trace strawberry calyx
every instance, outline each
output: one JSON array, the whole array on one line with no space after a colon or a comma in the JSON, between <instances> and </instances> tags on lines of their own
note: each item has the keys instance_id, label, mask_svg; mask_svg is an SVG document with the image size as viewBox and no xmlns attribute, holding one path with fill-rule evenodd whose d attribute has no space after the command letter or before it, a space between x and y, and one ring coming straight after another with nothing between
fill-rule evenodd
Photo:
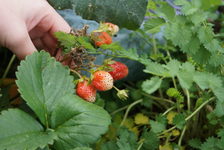
<instances>
[{"instance_id":1,"label":"strawberry calyx","mask_svg":"<svg viewBox=\"0 0 224 150\"><path fill-rule=\"evenodd\" d=\"M100 22L100 25L98 30L106 32L112 36L116 34L117 34L118 30L119 32L119 27L116 25L112 23L108 22Z\"/></svg>"}]
</instances>

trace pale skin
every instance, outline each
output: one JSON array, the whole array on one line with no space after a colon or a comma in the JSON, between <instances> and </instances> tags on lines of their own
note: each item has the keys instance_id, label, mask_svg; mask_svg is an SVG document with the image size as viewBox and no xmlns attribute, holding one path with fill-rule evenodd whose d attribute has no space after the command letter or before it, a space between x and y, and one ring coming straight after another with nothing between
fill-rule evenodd
<instances>
[{"instance_id":1,"label":"pale skin","mask_svg":"<svg viewBox=\"0 0 224 150\"><path fill-rule=\"evenodd\" d=\"M71 28L61 16L50 6L46 0L0 0L0 45L6 47L12 51L19 59L24 59L26 56L31 54L39 49L44 49L48 51L53 54L56 48L57 42L54 37L54 33L58 31L70 32Z\"/></svg>"}]
</instances>

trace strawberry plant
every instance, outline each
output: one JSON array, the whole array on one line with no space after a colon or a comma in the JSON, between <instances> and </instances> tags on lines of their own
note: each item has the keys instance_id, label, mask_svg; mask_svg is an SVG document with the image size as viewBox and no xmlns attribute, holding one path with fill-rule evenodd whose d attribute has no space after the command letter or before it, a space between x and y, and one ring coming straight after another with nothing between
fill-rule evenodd
<instances>
[{"instance_id":1,"label":"strawberry plant","mask_svg":"<svg viewBox=\"0 0 224 150\"><path fill-rule=\"evenodd\" d=\"M219 0L154 0L148 1L148 6L144 1L121 3L117 7L118 11L109 16L112 11L103 5L113 7L116 3L109 0L99 3L95 1L64 1L49 0L55 7L70 8L73 4L77 13L85 18L92 19L100 22L98 28L88 32L88 26L84 25L82 29L73 29L70 33L56 32L55 36L59 41L57 53L51 56L45 51L36 52L21 62L16 73L16 81L24 106L19 103L16 107L8 100L4 103L0 101L2 111L0 117L0 150L46 149L59 150L137 150L222 150L224 137L224 98L223 68L224 62L223 29L223 2ZM3 81L1 81L1 94L0 99L6 99ZM117 40L122 32L128 35L124 42ZM96 63L98 56L103 56L102 64ZM131 47L136 39L139 46ZM126 32L123 27L136 30ZM123 17L127 12L131 12L128 17ZM131 60L132 64L125 63L125 60ZM102 8L101 10L91 9L96 7ZM135 80L130 80L130 76L134 76ZM138 28L144 19L143 25ZM140 6L142 11L137 11ZM131 5L133 9L128 10Z\"/></svg>"}]
</instances>

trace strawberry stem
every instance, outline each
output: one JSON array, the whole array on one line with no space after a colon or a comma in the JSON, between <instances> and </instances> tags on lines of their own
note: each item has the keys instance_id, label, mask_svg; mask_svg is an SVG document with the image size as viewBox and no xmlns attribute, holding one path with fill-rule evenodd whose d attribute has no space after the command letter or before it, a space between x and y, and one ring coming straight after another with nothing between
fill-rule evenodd
<instances>
[{"instance_id":1,"label":"strawberry stem","mask_svg":"<svg viewBox=\"0 0 224 150\"><path fill-rule=\"evenodd\" d=\"M71 72L75 74L81 79L82 78L81 74L76 71L77 70L70 69Z\"/></svg>"},{"instance_id":2,"label":"strawberry stem","mask_svg":"<svg viewBox=\"0 0 224 150\"><path fill-rule=\"evenodd\" d=\"M115 86L112 87L118 92L121 91Z\"/></svg>"}]
</instances>

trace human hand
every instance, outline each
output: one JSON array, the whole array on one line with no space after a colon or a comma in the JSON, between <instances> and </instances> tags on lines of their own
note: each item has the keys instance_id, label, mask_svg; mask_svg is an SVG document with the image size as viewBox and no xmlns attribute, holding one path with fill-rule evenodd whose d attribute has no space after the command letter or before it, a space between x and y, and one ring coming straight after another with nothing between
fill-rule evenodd
<instances>
[{"instance_id":1,"label":"human hand","mask_svg":"<svg viewBox=\"0 0 224 150\"><path fill-rule=\"evenodd\" d=\"M1 9L0 18L0 45L6 47L12 51L19 59L23 59L26 56L33 53L37 49L43 49L48 50L52 55L56 48L57 42L53 35L57 31L69 32L71 28L57 12L50 6L46 0L0 0L0 11Z\"/></svg>"}]
</instances>

